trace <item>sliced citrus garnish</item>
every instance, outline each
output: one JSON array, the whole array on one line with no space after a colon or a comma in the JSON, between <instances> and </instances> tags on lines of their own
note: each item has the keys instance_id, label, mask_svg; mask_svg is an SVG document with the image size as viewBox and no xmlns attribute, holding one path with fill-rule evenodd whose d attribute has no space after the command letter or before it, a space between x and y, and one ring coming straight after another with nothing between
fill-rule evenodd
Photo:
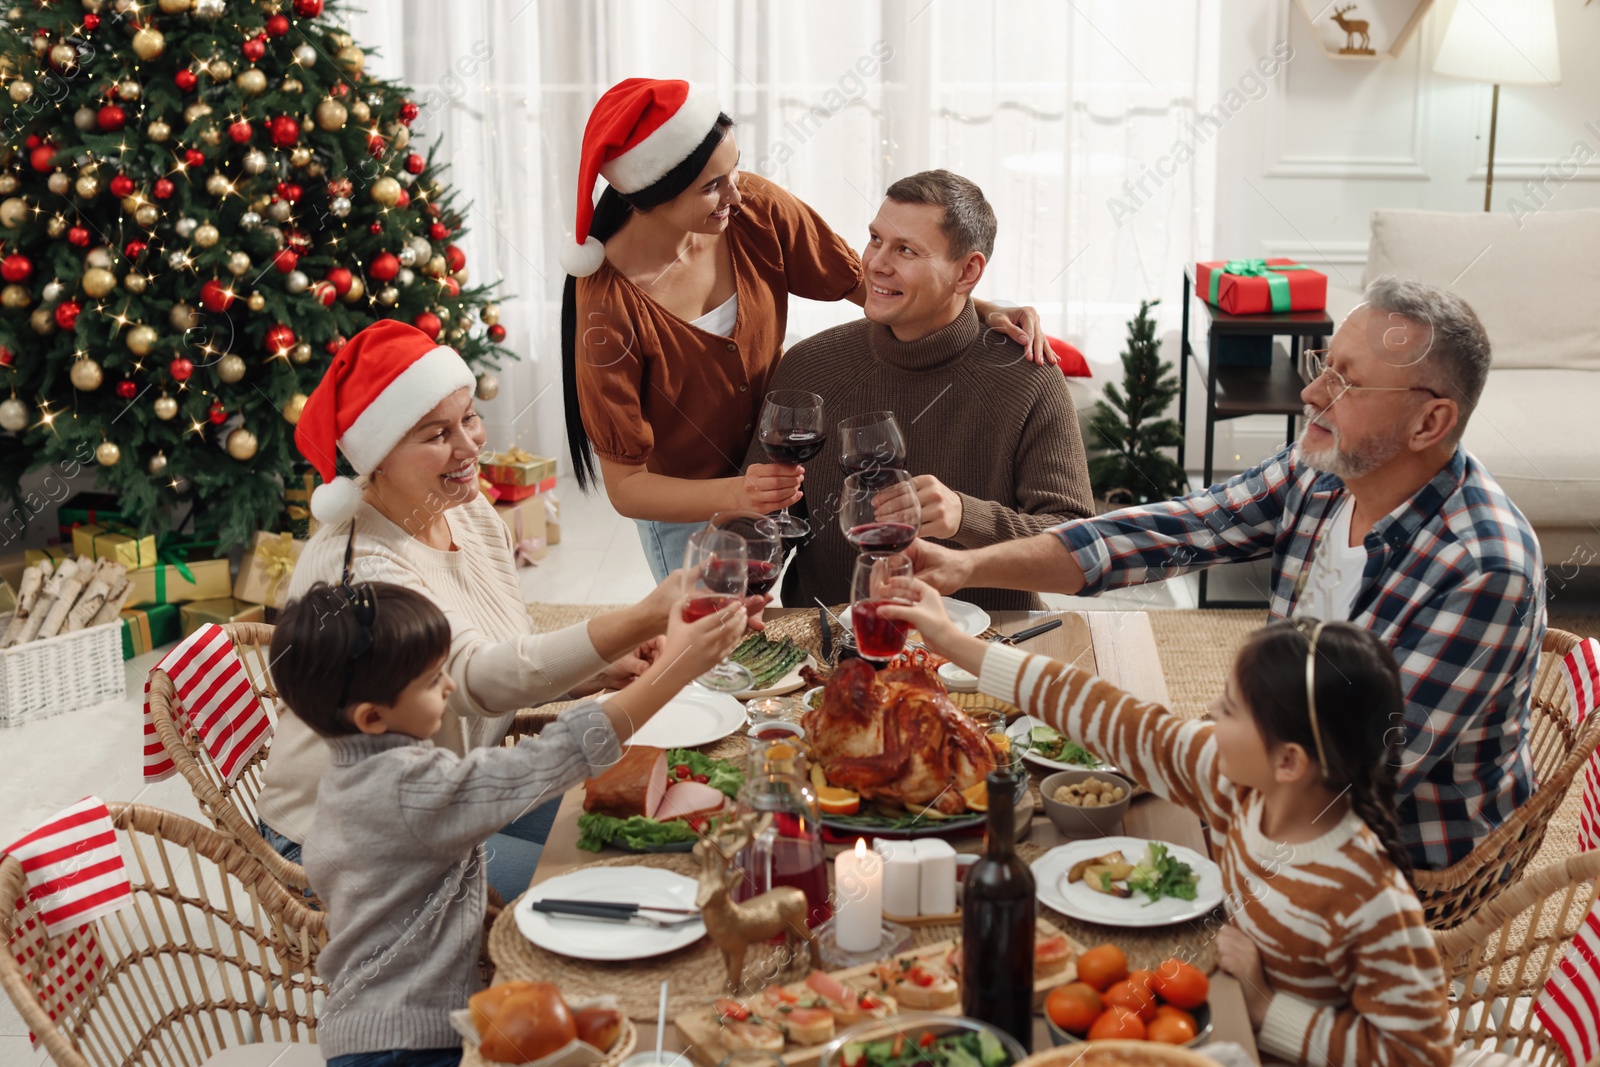
<instances>
[{"instance_id":1,"label":"sliced citrus garnish","mask_svg":"<svg viewBox=\"0 0 1600 1067\"><path fill-rule=\"evenodd\" d=\"M823 813L837 815L856 815L860 808L860 796L853 791L831 786L819 788L816 792L820 809Z\"/></svg>"},{"instance_id":2,"label":"sliced citrus garnish","mask_svg":"<svg viewBox=\"0 0 1600 1067\"><path fill-rule=\"evenodd\" d=\"M987 812L987 786L986 781L979 781L961 793L969 808L976 812Z\"/></svg>"}]
</instances>

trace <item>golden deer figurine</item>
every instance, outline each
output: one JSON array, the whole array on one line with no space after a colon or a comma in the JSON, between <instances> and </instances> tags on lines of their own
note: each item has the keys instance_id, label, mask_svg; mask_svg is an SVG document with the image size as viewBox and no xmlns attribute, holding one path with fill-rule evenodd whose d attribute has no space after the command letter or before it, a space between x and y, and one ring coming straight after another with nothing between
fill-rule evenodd
<instances>
[{"instance_id":1,"label":"golden deer figurine","mask_svg":"<svg viewBox=\"0 0 1600 1067\"><path fill-rule=\"evenodd\" d=\"M806 922L809 904L803 891L791 886L774 887L743 903L735 902L729 892L745 874L732 859L768 826L773 815L750 812L722 826L696 844L693 851L702 863L696 902L709 935L723 955L727 973L727 989L734 993L740 989L748 946L785 934L785 946L792 958L801 940L809 946L810 966L821 967L818 945Z\"/></svg>"},{"instance_id":2,"label":"golden deer figurine","mask_svg":"<svg viewBox=\"0 0 1600 1067\"><path fill-rule=\"evenodd\" d=\"M1342 8L1336 8L1331 17L1346 34L1346 46L1340 50L1340 54L1373 54L1370 44L1369 25L1366 20L1348 19L1343 16L1355 9L1355 3ZM1360 41L1358 46L1355 39L1359 37Z\"/></svg>"}]
</instances>

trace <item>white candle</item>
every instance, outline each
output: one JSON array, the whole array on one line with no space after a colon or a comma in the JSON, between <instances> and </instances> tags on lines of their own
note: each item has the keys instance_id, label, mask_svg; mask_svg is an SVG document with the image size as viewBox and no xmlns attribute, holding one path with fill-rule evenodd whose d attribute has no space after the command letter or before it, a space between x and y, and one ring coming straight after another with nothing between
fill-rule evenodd
<instances>
[{"instance_id":1,"label":"white candle","mask_svg":"<svg viewBox=\"0 0 1600 1067\"><path fill-rule=\"evenodd\" d=\"M883 909L886 914L903 917L914 917L920 913L920 870L913 842L875 839L874 848L882 857L884 869L883 884Z\"/></svg>"},{"instance_id":2,"label":"white candle","mask_svg":"<svg viewBox=\"0 0 1600 1067\"><path fill-rule=\"evenodd\" d=\"M854 851L841 852L835 859L835 891L834 918L835 939L840 949L851 952L869 952L879 947L882 935L883 865L880 856L866 848L864 839L858 838Z\"/></svg>"}]
</instances>

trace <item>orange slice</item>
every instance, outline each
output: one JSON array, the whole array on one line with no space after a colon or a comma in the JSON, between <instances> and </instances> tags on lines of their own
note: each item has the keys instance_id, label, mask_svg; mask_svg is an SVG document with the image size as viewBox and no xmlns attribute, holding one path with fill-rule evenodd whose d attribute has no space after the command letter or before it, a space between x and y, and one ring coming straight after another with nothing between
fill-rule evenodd
<instances>
[{"instance_id":1,"label":"orange slice","mask_svg":"<svg viewBox=\"0 0 1600 1067\"><path fill-rule=\"evenodd\" d=\"M856 792L838 787L827 786L818 789L816 794L821 811L826 814L843 815L853 815L858 813L860 808L860 796Z\"/></svg>"},{"instance_id":2,"label":"orange slice","mask_svg":"<svg viewBox=\"0 0 1600 1067\"><path fill-rule=\"evenodd\" d=\"M986 781L980 781L960 793L969 807L974 812L987 812L987 786Z\"/></svg>"}]
</instances>

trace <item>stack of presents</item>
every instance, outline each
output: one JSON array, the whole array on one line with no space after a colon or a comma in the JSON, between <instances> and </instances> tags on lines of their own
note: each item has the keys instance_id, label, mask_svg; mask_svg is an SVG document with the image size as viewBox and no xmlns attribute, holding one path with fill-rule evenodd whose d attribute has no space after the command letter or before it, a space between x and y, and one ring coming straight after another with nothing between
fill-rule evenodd
<instances>
[{"instance_id":1,"label":"stack of presents","mask_svg":"<svg viewBox=\"0 0 1600 1067\"><path fill-rule=\"evenodd\" d=\"M285 493L286 517L283 531L258 533L233 575L227 554L218 552L218 544L175 533L159 538L128 528L112 493L80 493L64 501L58 509L59 542L56 546L0 556L0 616L18 611L18 591L42 589L68 559L87 587L91 573L113 586L105 599L120 599L123 659L178 641L207 623L268 622L283 603L301 550L318 525L310 512L310 495L316 484L316 474L307 471ZM554 496L556 461L515 449L490 456L482 465L480 488L509 528L519 565L535 563L560 539L559 506Z\"/></svg>"}]
</instances>

